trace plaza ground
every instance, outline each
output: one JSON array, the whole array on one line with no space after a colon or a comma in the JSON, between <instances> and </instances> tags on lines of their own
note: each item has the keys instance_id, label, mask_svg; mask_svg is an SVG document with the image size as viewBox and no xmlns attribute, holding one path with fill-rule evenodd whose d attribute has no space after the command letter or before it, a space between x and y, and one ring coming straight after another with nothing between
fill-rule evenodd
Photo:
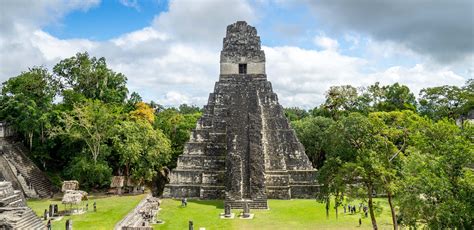
<instances>
[{"instance_id":1,"label":"plaza ground","mask_svg":"<svg viewBox=\"0 0 474 230\"><path fill-rule=\"evenodd\" d=\"M253 220L232 219L220 219L219 214L224 212L222 200L205 201L201 200L188 200L188 207L181 207L181 200L163 199L158 219L165 220L164 224L155 225L153 229L188 229L188 221L192 220L196 230L204 226L206 230L219 229L260 229L333 229L371 229L370 217L366 218L360 213L353 214L343 213L343 208L339 209L339 218L336 220L334 208L331 209L329 218L326 218L325 205L314 200L268 200L270 210L251 210L255 215ZM98 196L91 195L89 199L89 213L65 217L60 221L53 222L53 229L64 229L66 219L72 219L74 230L89 229L113 229L114 225L118 222L142 200L146 195L128 196ZM390 212L386 199L375 199L378 204L377 222L380 229L393 229L391 223ZM44 209L48 209L49 204L58 204L60 209L64 209L60 199L47 199L43 200L31 200L27 203L39 216L43 215ZM97 212L93 212L92 203L97 202ZM358 221L362 216L362 226L358 227ZM231 210L237 215L242 210ZM351 203L358 204L358 200Z\"/></svg>"},{"instance_id":2,"label":"plaza ground","mask_svg":"<svg viewBox=\"0 0 474 230\"><path fill-rule=\"evenodd\" d=\"M224 212L223 201L219 200L212 201L188 200L188 207L182 208L180 200L164 199L161 205L162 209L157 218L165 221L165 223L160 225L155 225L154 229L188 229L188 220L192 220L194 224L194 229L199 229L199 227L204 227L208 230L219 229L236 229L240 230L259 229L289 229L293 230L312 229L372 229L370 217L366 218L360 213L352 214L344 214L342 208L339 209L340 215L336 220L334 208L331 209L329 218L326 218L325 204L319 203L314 200L268 200L269 204L270 210L251 210L255 215L254 219L248 220L236 218L232 219L220 219L219 214ZM377 217L377 221L379 229L392 229L390 211L387 201L384 199L374 199L379 203L380 209ZM358 221L362 216L362 226L359 227ZM242 210L232 210L236 215ZM355 200L352 204L359 204Z\"/></svg>"},{"instance_id":3,"label":"plaza ground","mask_svg":"<svg viewBox=\"0 0 474 230\"><path fill-rule=\"evenodd\" d=\"M82 229L87 230L111 230L115 225L118 222L140 202L146 195L126 196L112 196L93 195L88 196L89 200L83 202L83 207L88 201L89 205L89 210L87 213L80 215L66 216L61 221L52 221L52 226L53 230L58 229L65 229L65 223L67 219L73 219L73 230L80 230ZM64 210L65 206L61 202L61 198L56 199L31 200L26 203L34 210L38 216L42 217L45 209L48 209L50 204L58 204L59 210ZM93 212L93 203L97 202L97 212Z\"/></svg>"}]
</instances>

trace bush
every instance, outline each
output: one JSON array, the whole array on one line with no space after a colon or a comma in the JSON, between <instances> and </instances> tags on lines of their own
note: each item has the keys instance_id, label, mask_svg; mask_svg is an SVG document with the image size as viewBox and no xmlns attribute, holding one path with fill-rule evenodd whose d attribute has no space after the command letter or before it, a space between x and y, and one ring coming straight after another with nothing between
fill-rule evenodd
<instances>
[{"instance_id":1,"label":"bush","mask_svg":"<svg viewBox=\"0 0 474 230\"><path fill-rule=\"evenodd\" d=\"M101 188L109 186L112 175L112 170L106 162L98 161L97 164L83 156L75 157L71 163L69 168L66 173L68 178L72 180L78 180L80 184L81 189L87 190L91 188Z\"/></svg>"}]
</instances>

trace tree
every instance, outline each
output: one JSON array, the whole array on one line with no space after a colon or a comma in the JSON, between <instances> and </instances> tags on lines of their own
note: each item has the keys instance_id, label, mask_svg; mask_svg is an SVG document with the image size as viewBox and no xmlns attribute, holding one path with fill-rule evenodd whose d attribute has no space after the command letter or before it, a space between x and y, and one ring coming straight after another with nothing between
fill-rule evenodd
<instances>
[{"instance_id":1,"label":"tree","mask_svg":"<svg viewBox=\"0 0 474 230\"><path fill-rule=\"evenodd\" d=\"M200 113L201 111L202 110L198 107L193 105L181 104L178 109L181 114L189 114Z\"/></svg>"},{"instance_id":2,"label":"tree","mask_svg":"<svg viewBox=\"0 0 474 230\"><path fill-rule=\"evenodd\" d=\"M323 166L326 156L328 145L327 141L330 135L329 129L334 122L332 119L323 117L306 117L302 119L292 122L292 125L295 130L299 140L305 147L305 151L312 163L315 168L319 169Z\"/></svg>"},{"instance_id":3,"label":"tree","mask_svg":"<svg viewBox=\"0 0 474 230\"><path fill-rule=\"evenodd\" d=\"M154 125L155 129L159 129L170 139L171 143L172 153L172 157L170 162L168 165L170 169L176 167L177 157L183 153L185 143L189 140L191 130L195 127L197 120L201 117L202 113L198 112L191 114L180 114L175 108L169 108L171 109L166 109L158 113Z\"/></svg>"},{"instance_id":4,"label":"tree","mask_svg":"<svg viewBox=\"0 0 474 230\"><path fill-rule=\"evenodd\" d=\"M416 111L416 103L415 96L411 93L409 88L407 86L396 83L395 84L384 87L385 93L385 101L378 103L378 111L388 111L407 110Z\"/></svg>"},{"instance_id":5,"label":"tree","mask_svg":"<svg viewBox=\"0 0 474 230\"><path fill-rule=\"evenodd\" d=\"M473 133L471 125L467 125L464 130L446 120L442 120L428 125L414 133L412 138L413 142L407 149L408 155L403 161L403 179L399 184L399 204L404 223L415 228L419 222L431 229L472 229L474 204L472 197L474 193L474 179L472 168L474 157L474 148L472 136L468 137L464 133Z\"/></svg>"},{"instance_id":6,"label":"tree","mask_svg":"<svg viewBox=\"0 0 474 230\"><path fill-rule=\"evenodd\" d=\"M110 151L109 147L107 144L113 126L117 121L117 119L120 113L119 108L104 103L98 100L87 100L86 103L75 105L72 111L67 112L63 112L60 125L56 126L52 135L55 136L62 135L72 140L83 141L87 147L87 151L92 157L94 163L97 163L98 157L105 151Z\"/></svg>"},{"instance_id":7,"label":"tree","mask_svg":"<svg viewBox=\"0 0 474 230\"><path fill-rule=\"evenodd\" d=\"M147 120L139 119L137 120L125 120L115 125L115 134L113 138L113 145L116 152L117 150L120 167L124 167L125 175L130 176L140 182L151 181L156 174L170 159L170 154L171 150L170 146L170 142L160 130L155 130Z\"/></svg>"},{"instance_id":8,"label":"tree","mask_svg":"<svg viewBox=\"0 0 474 230\"><path fill-rule=\"evenodd\" d=\"M300 120L308 116L309 114L306 110L296 107L293 107L289 108L284 108L285 116L291 121L295 121Z\"/></svg>"},{"instance_id":9,"label":"tree","mask_svg":"<svg viewBox=\"0 0 474 230\"><path fill-rule=\"evenodd\" d=\"M54 66L53 71L61 85L62 90L72 89L76 93L82 94L87 98L100 100L106 103L123 103L126 98L128 91L126 85L127 79L123 74L115 72L108 68L106 62L105 58L89 57L89 53L85 52L83 53L78 53L74 56L60 61L58 64Z\"/></svg>"},{"instance_id":10,"label":"tree","mask_svg":"<svg viewBox=\"0 0 474 230\"><path fill-rule=\"evenodd\" d=\"M348 85L344 85L342 86L331 86L329 90L326 93L326 100L324 104L324 108L325 108L331 112L333 118L338 119L342 115L356 110L357 106L358 93L356 88L352 86Z\"/></svg>"},{"instance_id":11,"label":"tree","mask_svg":"<svg viewBox=\"0 0 474 230\"><path fill-rule=\"evenodd\" d=\"M377 224L374 209L373 194L381 184L381 176L387 173L384 168L385 163L388 159L385 153L387 140L381 133L379 127L374 125L366 116L358 113L351 113L347 116L342 118L330 128L331 137L326 162L321 169L321 174L320 179L325 182L325 187L333 187L332 192L338 195L346 189L341 184L348 185L350 190L356 190L361 186L363 186L368 202L370 216L373 228L377 230Z\"/></svg>"},{"instance_id":12,"label":"tree","mask_svg":"<svg viewBox=\"0 0 474 230\"><path fill-rule=\"evenodd\" d=\"M439 120L446 117L452 119L464 118L474 107L474 81L473 79L467 81L465 86L461 87L447 85L423 89L420 92L420 97L419 101L420 105L420 114L426 115L435 120Z\"/></svg>"},{"instance_id":13,"label":"tree","mask_svg":"<svg viewBox=\"0 0 474 230\"><path fill-rule=\"evenodd\" d=\"M129 99L127 100L125 108L125 112L129 112L135 109L136 109L137 102L138 103L143 101L142 97L136 92L132 92Z\"/></svg>"},{"instance_id":14,"label":"tree","mask_svg":"<svg viewBox=\"0 0 474 230\"><path fill-rule=\"evenodd\" d=\"M148 122L151 124L153 124L155 117L153 109L147 104L143 102L139 102L135 104L136 109L130 112L130 116L132 119L139 120L143 120Z\"/></svg>"},{"instance_id":15,"label":"tree","mask_svg":"<svg viewBox=\"0 0 474 230\"><path fill-rule=\"evenodd\" d=\"M416 102L415 97L408 87L404 85L401 85L398 83L391 85L380 86L380 82L376 82L376 83L365 88L362 88L360 95L358 99L358 111L368 115L369 112L386 111L384 112L407 110L416 111Z\"/></svg>"},{"instance_id":16,"label":"tree","mask_svg":"<svg viewBox=\"0 0 474 230\"><path fill-rule=\"evenodd\" d=\"M30 151L33 147L33 139L35 134L39 134L40 140L44 144L47 131L50 127L48 116L48 112L52 107L52 103L57 93L58 89L57 83L44 67L34 67L16 77L11 78L2 84L0 103L0 119L9 121L17 130L25 135Z\"/></svg>"},{"instance_id":17,"label":"tree","mask_svg":"<svg viewBox=\"0 0 474 230\"><path fill-rule=\"evenodd\" d=\"M406 154L405 152L407 147L411 142L410 135L415 132L421 127L425 127L429 122L408 109L403 111L379 112L370 113L368 117L373 126L377 127L379 138L377 139L381 142L377 150L381 166L378 170L380 178L380 182L387 195L388 200L392 216L393 225L395 230L398 229L398 223L395 209L394 198L396 189L396 185L401 179L402 168L401 163Z\"/></svg>"}]
</instances>

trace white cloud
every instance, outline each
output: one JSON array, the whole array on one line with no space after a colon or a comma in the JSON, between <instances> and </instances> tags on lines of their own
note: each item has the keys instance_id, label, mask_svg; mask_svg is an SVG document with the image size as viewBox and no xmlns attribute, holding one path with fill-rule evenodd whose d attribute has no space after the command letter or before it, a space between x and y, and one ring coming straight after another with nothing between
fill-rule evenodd
<instances>
[{"instance_id":1,"label":"white cloud","mask_svg":"<svg viewBox=\"0 0 474 230\"><path fill-rule=\"evenodd\" d=\"M131 32L114 39L111 40L114 44L123 48L133 48L138 44L140 44L144 42L156 39L163 41L165 41L169 39L168 35L157 30L151 27L146 27L140 30Z\"/></svg>"},{"instance_id":2,"label":"white cloud","mask_svg":"<svg viewBox=\"0 0 474 230\"><path fill-rule=\"evenodd\" d=\"M140 5L139 5L137 0L119 0L120 3L125 6L128 7L132 8L138 11L140 11Z\"/></svg>"},{"instance_id":3,"label":"white cloud","mask_svg":"<svg viewBox=\"0 0 474 230\"><path fill-rule=\"evenodd\" d=\"M228 0L224 1L220 0L202 0L198 1L186 0L172 0L169 4L169 11L161 14L155 17L153 25L160 30L173 35L177 39L184 42L202 43L206 43L212 46L222 43L222 37L225 36L226 26L238 20L244 20L250 23L257 21L257 14L246 0Z\"/></svg>"},{"instance_id":4,"label":"white cloud","mask_svg":"<svg viewBox=\"0 0 474 230\"><path fill-rule=\"evenodd\" d=\"M328 50L335 51L339 48L339 44L337 40L332 39L323 35L319 35L314 38L314 43L321 48L325 50Z\"/></svg>"},{"instance_id":5,"label":"white cloud","mask_svg":"<svg viewBox=\"0 0 474 230\"><path fill-rule=\"evenodd\" d=\"M56 38L45 32L40 30L36 30L38 31L34 31L30 39L33 47L37 48L43 54L44 58L48 61L60 61L57 59L62 59L67 58L76 54L77 52L90 51L97 47L99 45L97 42L93 42L86 39L73 39L63 40Z\"/></svg>"},{"instance_id":6,"label":"white cloud","mask_svg":"<svg viewBox=\"0 0 474 230\"><path fill-rule=\"evenodd\" d=\"M393 84L397 82L407 85L416 96L418 96L419 91L423 88L445 85L457 85L459 86L464 84L466 80L461 76L455 73L447 67L429 67L424 64L416 64L415 66L411 67L394 66L389 68L384 71L371 74L368 75L368 77L372 82L378 81L382 84Z\"/></svg>"},{"instance_id":7,"label":"white cloud","mask_svg":"<svg viewBox=\"0 0 474 230\"><path fill-rule=\"evenodd\" d=\"M120 36L108 41L96 42L85 39L59 39L41 30L41 24L36 23L37 20L55 21L61 17L45 17L43 13L33 13L20 22L12 18L1 16L0 30L9 32L0 34L0 82L35 65L44 65L50 68L61 59L72 56L77 52L89 51L92 56L105 57L110 67L115 71L124 73L128 78L129 91L138 91L146 101L153 100L167 106L184 103L202 105L206 103L207 98L219 76L219 54L227 25L237 20L258 21L258 13L245 1L232 2L222 1L199 1L177 0L170 2L169 11L158 15L150 26ZM414 92L425 87L447 84L463 84L465 80L454 72L451 67L430 65L420 61L410 66L389 65L389 68L379 69L373 67L374 62L385 57L400 56L401 45L393 43L368 43L366 51L371 55L365 58L351 56L341 53L338 41L322 34L313 40L322 50L314 50L288 46L276 47L264 47L267 59L267 75L279 96L281 104L285 106L300 106L311 109L324 101L324 93L330 86L348 84L356 86L365 86L380 81L383 85L398 82L409 85ZM74 9L86 10L98 3L92 1L81 5L82 1L77 1L77 5L57 7L53 12L63 15ZM356 47L363 39L354 34L345 38Z\"/></svg>"},{"instance_id":8,"label":"white cloud","mask_svg":"<svg viewBox=\"0 0 474 230\"><path fill-rule=\"evenodd\" d=\"M286 106L299 106L307 108L312 108L324 102L324 94L332 85L352 85L357 87L370 85L379 82L384 85L398 82L408 86L415 95L423 88L444 85L463 85L465 81L463 77L457 74L447 67L431 66L424 64L417 64L412 67L394 66L388 68L384 70L374 71L366 74L365 70L370 63L364 59L353 57L343 55L339 53L326 50L322 51L301 49L297 47L264 47L267 58L267 69L268 79L273 82L274 89L279 95L280 103Z\"/></svg>"}]
</instances>

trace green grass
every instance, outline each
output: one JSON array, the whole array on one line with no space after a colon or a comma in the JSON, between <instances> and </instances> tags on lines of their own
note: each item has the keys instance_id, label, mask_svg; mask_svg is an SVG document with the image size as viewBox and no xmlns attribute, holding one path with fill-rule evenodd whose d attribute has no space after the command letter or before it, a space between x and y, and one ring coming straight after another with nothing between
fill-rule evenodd
<instances>
[{"instance_id":1,"label":"green grass","mask_svg":"<svg viewBox=\"0 0 474 230\"><path fill-rule=\"evenodd\" d=\"M114 225L118 222L142 200L147 195L125 196L95 196L93 195L88 197L90 201L85 201L84 204L88 202L89 204L89 212L81 215L66 216L60 221L56 221L52 222L53 226L53 229L64 229L66 220L71 218L73 221L73 229L77 230L84 229L104 229L108 230L113 229ZM42 217L45 209L48 209L50 204L58 204L60 210L64 210L64 205L62 205L60 199L46 199L44 200L31 200L27 202L29 207L30 207L35 211L38 216ZM93 206L94 200L97 204L97 212L93 212Z\"/></svg>"},{"instance_id":2,"label":"green grass","mask_svg":"<svg viewBox=\"0 0 474 230\"><path fill-rule=\"evenodd\" d=\"M339 216L336 220L333 208L330 213L330 217L326 219L325 205L312 200L268 200L270 210L251 210L255 215L253 220L230 219L220 219L219 214L223 212L223 200L204 201L200 200L188 200L188 207L182 208L180 200L163 199L158 219L164 220L165 224L153 226L157 229L188 229L188 221L193 220L195 228L204 227L208 230L219 229L243 229L247 230L258 229L289 229L293 230L308 229L371 229L370 218L362 217L362 226L358 228L358 220L362 215L358 213L353 215L344 213L341 207ZM53 229L64 229L65 221L69 218L73 220L73 226L75 230L88 229L113 229L114 225L119 221L143 199L145 195L136 196L89 196L89 213L65 217L60 221L53 222ZM385 199L375 199L381 208L376 216L379 229L392 229L389 207ZM27 203L39 216L43 215L44 209L48 208L50 204L58 204L60 209L64 209L60 199L47 199L43 200L31 200ZM97 202L98 212L92 212L92 205L95 200ZM240 210L231 210L237 215ZM356 200L352 204L359 204Z\"/></svg>"},{"instance_id":3,"label":"green grass","mask_svg":"<svg viewBox=\"0 0 474 230\"><path fill-rule=\"evenodd\" d=\"M188 207L182 208L180 200L164 199L161 206L162 209L158 215L158 219L165 220L164 224L154 226L155 229L187 229L189 220L194 221L194 230L204 226L206 230L221 229L283 229L299 230L306 229L371 229L370 215L367 219L359 213L355 214L344 214L341 207L339 211L339 218L336 220L334 208L331 210L329 218L326 218L325 205L312 200L268 200L269 204L270 210L251 210L255 215L254 219L248 220L243 220L238 218L232 219L220 219L219 214L223 212L223 201L216 200L212 201L188 200ZM380 207L377 217L377 221L379 229L392 229L390 214L390 210L385 199L376 199ZM362 216L362 226L358 227L358 220ZM240 210L231 210L237 215ZM359 204L355 200L353 204Z\"/></svg>"}]
</instances>

